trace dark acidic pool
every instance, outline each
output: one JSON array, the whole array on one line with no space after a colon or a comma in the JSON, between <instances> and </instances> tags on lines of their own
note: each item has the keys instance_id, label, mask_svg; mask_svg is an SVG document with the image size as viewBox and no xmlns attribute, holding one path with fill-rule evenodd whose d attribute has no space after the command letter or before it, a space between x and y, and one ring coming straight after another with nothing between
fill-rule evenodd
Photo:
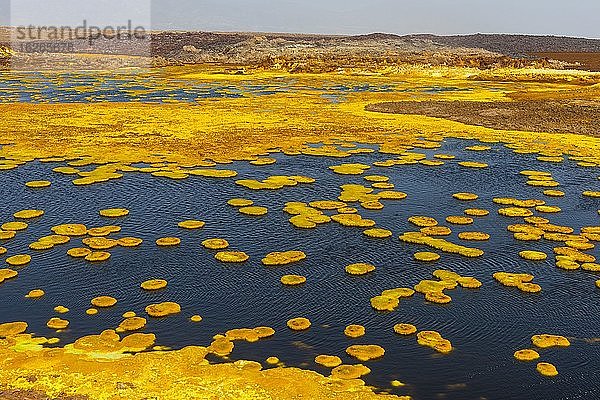
<instances>
[{"instance_id":1,"label":"dark acidic pool","mask_svg":"<svg viewBox=\"0 0 600 400\"><path fill-rule=\"evenodd\" d=\"M337 354L347 363L359 363L344 353L350 344L380 344L387 352L382 359L365 363L373 370L364 380L378 388L423 399L441 398L450 399L600 399L600 344L585 340L600 336L600 291L593 285L598 276L582 270L571 272L555 268L552 251L557 242L519 242L505 228L523 219L499 216L492 197L541 198L564 209L560 214L550 214L551 222L576 228L599 224L600 200L583 198L581 192L598 187L598 171L568 161L558 164L538 162L533 155L517 155L497 144L488 152L464 151L470 141L446 140L441 149L423 153L451 153L458 157L442 166L405 165L388 168L372 167L367 173L387 175L398 190L408 193L407 200L388 200L381 211L360 210L361 215L394 232L392 239L368 239L359 228L348 228L332 222L307 231L293 227L282 209L285 202L336 199L343 183L369 184L360 176L341 176L326 168L346 161L367 163L392 158L385 154L355 155L348 159L277 155L277 164L258 167L242 162L227 166L240 173L234 180L193 177L178 181L129 172L121 179L85 187L75 187L68 176L50 172L57 164L33 162L2 174L0 217L3 222L12 220L13 212L34 207L47 212L14 238L0 243L10 254L31 253L33 262L21 270L17 278L0 284L0 322L26 320L32 333L61 339L62 346L79 337L118 326L123 312L132 310L143 316L146 304L174 300L182 305L182 314L160 319L151 318L143 331L157 334L157 344L179 348L189 345L208 345L213 335L234 328L267 325L277 330L274 337L254 343L237 342L231 358L261 360L276 355L286 364L330 373L312 361L317 354ZM434 264L415 261L412 253L426 249L398 241L399 234L415 229L406 219L413 215L428 215L443 221L447 215L461 215L469 206L490 209L491 215L476 220L473 226L454 226L450 241L484 249L485 255L475 260L445 253ZM52 226L73 221L91 226L118 224L123 230L113 237L136 236L145 240L139 248L113 248L111 260L96 265L66 256L67 249L80 246L80 238L46 251L30 251L28 244L49 233ZM369 299L386 289L414 285L440 267L477 278L484 283L480 290L456 289L449 292L453 300L448 306L428 303L418 294L402 302L396 311L382 314L371 309ZM556 364L560 376L546 379L536 372L534 364L515 361L513 351L531 347L530 336L541 333L561 334L573 339L569 348L540 350L541 360ZM421 330L437 330L454 345L454 352L444 356L417 344L415 336L401 337L392 332L394 323L413 323ZM270 175L299 175L313 176L318 182L274 191L253 191L234 184L235 179L264 179ZM246 251L251 257L247 263L230 265L218 262L199 242L210 237L227 238L232 248ZM567 195L563 198L543 197L541 189L527 186L519 170L539 169L551 172ZM497 271L532 273L544 290L537 295L502 286L491 277ZM281 267L264 267L259 260L270 251L302 250L308 255L304 261ZM263 217L244 216L225 203L232 197L244 197L270 209ZM63 316L71 322L68 330L57 333L45 325L59 303L72 310ZM94 316L85 315L91 298L108 294L120 300L117 305ZM354 262L373 262L378 270L364 277L348 276L343 267ZM479 230L492 234L490 242L461 242L456 235L464 230ZM153 277L169 280L168 288L152 294L139 289L140 282ZM286 320L300 315L309 318L313 324L309 331L293 332L286 327ZM278 280L284 274L304 274L309 281L301 287L284 287ZM517 253L528 248L547 252L550 257L544 262L524 261ZM131 214L115 220L98 216L99 209L126 206ZM347 339L342 332L347 324L363 324L368 332L360 339ZM192 218L204 220L207 226L194 232L177 228L178 221ZM179 236L183 242L176 248L158 248L153 241L163 236ZM50 178L52 187L36 190L25 187L26 180ZM461 159L489 162L488 169L470 169L456 165ZM473 202L456 201L451 194L462 191L476 192L481 198ZM23 298L33 288L43 288L47 295L37 300ZM205 319L199 324L190 323L188 317L197 313ZM394 390L389 382L395 378L408 385Z\"/></svg>"}]
</instances>

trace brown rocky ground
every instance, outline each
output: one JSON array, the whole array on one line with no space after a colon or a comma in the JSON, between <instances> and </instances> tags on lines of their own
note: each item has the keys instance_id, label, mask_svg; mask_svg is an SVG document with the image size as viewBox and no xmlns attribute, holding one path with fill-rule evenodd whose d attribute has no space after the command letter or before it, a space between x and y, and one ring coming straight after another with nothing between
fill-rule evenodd
<instances>
[{"instance_id":1,"label":"brown rocky ground","mask_svg":"<svg viewBox=\"0 0 600 400\"><path fill-rule=\"evenodd\" d=\"M558 133L569 133L589 135L600 137L600 102L582 101L534 100L517 100L509 102L448 101L429 101L417 102L413 101L391 102L368 105L366 111L403 114L417 114L446 119L471 125L482 126L495 129Z\"/></svg>"},{"instance_id":2,"label":"brown rocky ground","mask_svg":"<svg viewBox=\"0 0 600 400\"><path fill-rule=\"evenodd\" d=\"M531 55L538 58L551 59L566 62L570 64L575 64L577 69L593 71L600 71L600 51L596 52L540 52L532 53Z\"/></svg>"}]
</instances>

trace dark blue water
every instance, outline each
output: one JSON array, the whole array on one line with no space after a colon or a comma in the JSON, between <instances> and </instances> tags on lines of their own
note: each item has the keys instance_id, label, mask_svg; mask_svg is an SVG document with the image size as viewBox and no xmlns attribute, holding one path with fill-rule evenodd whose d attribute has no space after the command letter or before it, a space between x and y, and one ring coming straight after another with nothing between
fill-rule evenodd
<instances>
[{"instance_id":1,"label":"dark blue water","mask_svg":"<svg viewBox=\"0 0 600 400\"><path fill-rule=\"evenodd\" d=\"M62 73L24 72L0 72L0 103L24 102L29 103L74 103L97 102L132 102L159 103L176 101L193 103L206 98L233 98L274 95L284 93L294 94L307 91L318 93L334 102L340 101L346 94L361 92L405 92L426 93L431 95L442 94L449 91L462 91L469 92L473 88L444 87L434 86L413 87L399 80L391 84L340 84L339 82L325 81L319 86L307 86L297 79L288 76L256 82L250 81L242 81L238 84L227 84L220 82L207 82L173 76L166 76L160 72L137 73L133 75L95 72L66 72ZM472 85L484 87L485 83L473 82Z\"/></svg>"},{"instance_id":2,"label":"dark blue water","mask_svg":"<svg viewBox=\"0 0 600 400\"><path fill-rule=\"evenodd\" d=\"M560 243L515 241L505 227L523 220L498 216L492 197L543 198L550 204L562 207L563 212L548 216L553 223L573 226L599 225L600 200L581 197L582 191L598 188L598 169L582 168L569 161L559 164L541 163L532 155L517 155L497 144L487 153L462 150L475 142L447 140L441 149L423 153L452 153L458 157L439 167L408 165L386 168L372 167L367 174L384 174L409 198L399 201L384 200L385 208L378 211L360 210L361 215L394 232L392 239L371 239L362 234L362 229L343 227L333 222L308 231L293 227L282 209L285 202L336 199L343 183L368 183L360 176L340 176L326 167L344 162L369 163L388 159L392 156L376 153L341 159L277 155L277 164L257 167L242 162L227 166L238 171L236 179L187 178L180 181L129 172L120 180L76 188L68 176L50 172L57 164L33 162L14 170L2 171L0 219L8 222L16 211L28 208L44 209L47 213L11 240L0 243L10 254L27 253L34 259L16 278L0 285L0 322L27 320L30 332L63 340L60 344L119 325L122 312L132 310L143 316L146 304L174 300L182 305L182 314L160 319L150 318L144 332L155 332L158 344L178 348L188 345L207 345L214 334L234 328L267 325L277 330L274 337L254 343L236 342L232 358L260 360L276 355L286 364L330 373L312 361L317 354L337 354L347 363L358 363L344 352L350 344L380 344L387 352L382 359L365 363L373 370L365 379L370 384L397 394L410 394L416 399L591 399L600 398L600 344L582 340L600 336L600 291L593 284L600 276L584 271L562 271L553 265L552 248ZM459 244L458 232L477 229L492 234L490 242L461 242L487 251L484 257L473 259L443 253L437 263L414 262L412 254L425 248L400 242L397 236L415 228L406 221L410 215L430 215L442 222L447 215L460 215L469 206L490 209L490 216L476 219L474 226L454 226L449 240ZM67 248L81 246L80 238L46 251L30 251L28 244L49 233L52 226L73 221L91 226L118 224L123 230L113 237L136 236L145 240L139 248L112 248L110 260L96 265L66 256ZM480 290L457 289L446 292L454 299L449 305L428 304L420 294L403 301L395 312L379 313L370 308L369 299L386 289L414 285L440 267L476 277L484 283ZM556 364L560 374L555 378L544 378L535 371L535 363L520 363L513 358L513 351L531 346L530 336L541 333L560 334L574 339L570 348L540 350L541 360ZM415 336L401 337L392 332L394 323L413 323L421 330L437 330L454 345L454 352L444 356L417 344ZM318 181L274 191L254 191L235 185L234 180L247 178L262 179L272 175L309 175ZM557 199L543 196L540 188L528 187L519 172L524 169L550 170L567 196ZM200 241L212 237L226 237L232 248L245 251L251 258L247 263L227 265L214 260L214 252L203 248ZM538 294L526 294L495 282L491 275L497 271L532 273L544 290ZM304 261L281 267L264 267L260 261L267 252L298 249L308 254ZM225 203L232 197L245 197L269 208L268 216L246 217ZM68 331L57 333L44 326L58 304L72 309L62 317L71 321ZM94 316L85 315L91 297L110 294L119 300L117 305ZM366 277L351 277L344 272L345 265L357 262L372 262L378 269ZM286 328L286 320L300 315L309 318L313 324L309 331L293 332ZM152 293L141 291L139 283L153 277L169 280L167 289ZM534 263L520 259L517 253L528 248L548 252L548 261ZM124 206L132 212L126 217L114 220L98 216L99 209ZM283 287L278 280L284 274L304 274L308 281L302 287ZM342 332L346 324L364 324L367 334L359 339L347 339ZM162 236L179 236L183 244L174 248L158 248L153 241ZM176 222L192 218L206 221L205 228L195 231L179 229ZM54 183L49 189L33 190L23 186L27 180L48 178ZM476 202L463 202L451 198L452 192L471 191L481 196ZM489 162L488 169L478 170L457 166L462 159ZM43 288L47 294L37 301L23 298L33 288ZM188 317L198 313L205 319L199 324L190 323ZM392 390L389 382L395 378L408 385ZM589 252L600 258L597 248Z\"/></svg>"}]
</instances>

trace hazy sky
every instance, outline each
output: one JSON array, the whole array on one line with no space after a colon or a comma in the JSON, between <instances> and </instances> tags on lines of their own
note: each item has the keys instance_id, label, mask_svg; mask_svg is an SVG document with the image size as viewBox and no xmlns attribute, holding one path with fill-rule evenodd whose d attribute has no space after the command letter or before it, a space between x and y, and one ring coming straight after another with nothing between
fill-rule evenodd
<instances>
[{"instance_id":1,"label":"hazy sky","mask_svg":"<svg viewBox=\"0 0 600 400\"><path fill-rule=\"evenodd\" d=\"M192 0L95 0L91 2L83 0L56 0L52 1L28 0L12 0L13 8L18 10L18 16L35 24L78 23L81 12L75 12L70 4L83 3L92 4L97 9L104 8L125 21L138 12L144 14L151 2L152 28L157 29L180 29L216 31L259 31L354 34L372 32L458 34L482 32L487 33L519 33L564 35L600 38L600 0L374 0ZM9 22L8 0L0 0L0 23L5 25Z\"/></svg>"}]
</instances>

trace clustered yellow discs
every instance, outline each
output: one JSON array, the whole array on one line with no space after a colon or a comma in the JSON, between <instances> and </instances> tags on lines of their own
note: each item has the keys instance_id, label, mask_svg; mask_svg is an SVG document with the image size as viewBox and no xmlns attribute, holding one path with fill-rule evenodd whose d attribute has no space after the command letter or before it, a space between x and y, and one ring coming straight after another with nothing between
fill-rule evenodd
<instances>
[{"instance_id":1,"label":"clustered yellow discs","mask_svg":"<svg viewBox=\"0 0 600 400\"><path fill-rule=\"evenodd\" d=\"M516 287L523 292L536 293L540 292L542 289L540 286L531 282L534 278L534 276L530 274L501 272L497 272L492 275L495 279L505 286L512 287Z\"/></svg>"},{"instance_id":2,"label":"clustered yellow discs","mask_svg":"<svg viewBox=\"0 0 600 400\"><path fill-rule=\"evenodd\" d=\"M287 321L287 325L291 330L298 331L306 330L310 328L311 324L310 320L306 318L302 317L296 317L298 318L294 318Z\"/></svg>"},{"instance_id":3,"label":"clustered yellow discs","mask_svg":"<svg viewBox=\"0 0 600 400\"><path fill-rule=\"evenodd\" d=\"M384 290L381 294L370 299L370 303L373 308L378 311L392 311L399 306L400 298L407 298L413 296L415 292L412 288L401 287L397 288Z\"/></svg>"},{"instance_id":4,"label":"clustered yellow discs","mask_svg":"<svg viewBox=\"0 0 600 400\"><path fill-rule=\"evenodd\" d=\"M349 265L345 267L345 271L349 274L354 275L364 275L375 270L375 266L371 264L367 263L355 263Z\"/></svg>"},{"instance_id":5,"label":"clustered yellow discs","mask_svg":"<svg viewBox=\"0 0 600 400\"><path fill-rule=\"evenodd\" d=\"M441 334L435 331L421 331L417 333L417 342L421 345L433 348L436 351L444 354L448 353L452 351L452 346L450 341L442 337Z\"/></svg>"},{"instance_id":6,"label":"clustered yellow discs","mask_svg":"<svg viewBox=\"0 0 600 400\"><path fill-rule=\"evenodd\" d=\"M466 257L481 257L484 253L481 249L467 247L455 244L443 239L428 236L420 232L406 232L399 237L400 240L406 243L426 245L430 247L441 251L455 254L459 254Z\"/></svg>"},{"instance_id":7,"label":"clustered yellow discs","mask_svg":"<svg viewBox=\"0 0 600 400\"><path fill-rule=\"evenodd\" d=\"M429 280L422 280L414 287L415 291L424 294L426 300L432 302L440 304L445 304L451 302L452 298L443 292L448 289L448 290L456 288L459 284L462 288L474 289L478 288L482 285L480 281L473 277L463 276L451 271L440 269L433 271L433 275L440 280L439 281Z\"/></svg>"},{"instance_id":8,"label":"clustered yellow discs","mask_svg":"<svg viewBox=\"0 0 600 400\"><path fill-rule=\"evenodd\" d=\"M284 265L300 261L306 258L305 252L292 250L293 251L276 252L272 252L268 254L262 259L262 263L267 266Z\"/></svg>"},{"instance_id":9,"label":"clustered yellow discs","mask_svg":"<svg viewBox=\"0 0 600 400\"><path fill-rule=\"evenodd\" d=\"M140 286L142 289L150 291L155 290L164 289L167 285L167 281L162 279L153 279L142 282Z\"/></svg>"}]
</instances>

